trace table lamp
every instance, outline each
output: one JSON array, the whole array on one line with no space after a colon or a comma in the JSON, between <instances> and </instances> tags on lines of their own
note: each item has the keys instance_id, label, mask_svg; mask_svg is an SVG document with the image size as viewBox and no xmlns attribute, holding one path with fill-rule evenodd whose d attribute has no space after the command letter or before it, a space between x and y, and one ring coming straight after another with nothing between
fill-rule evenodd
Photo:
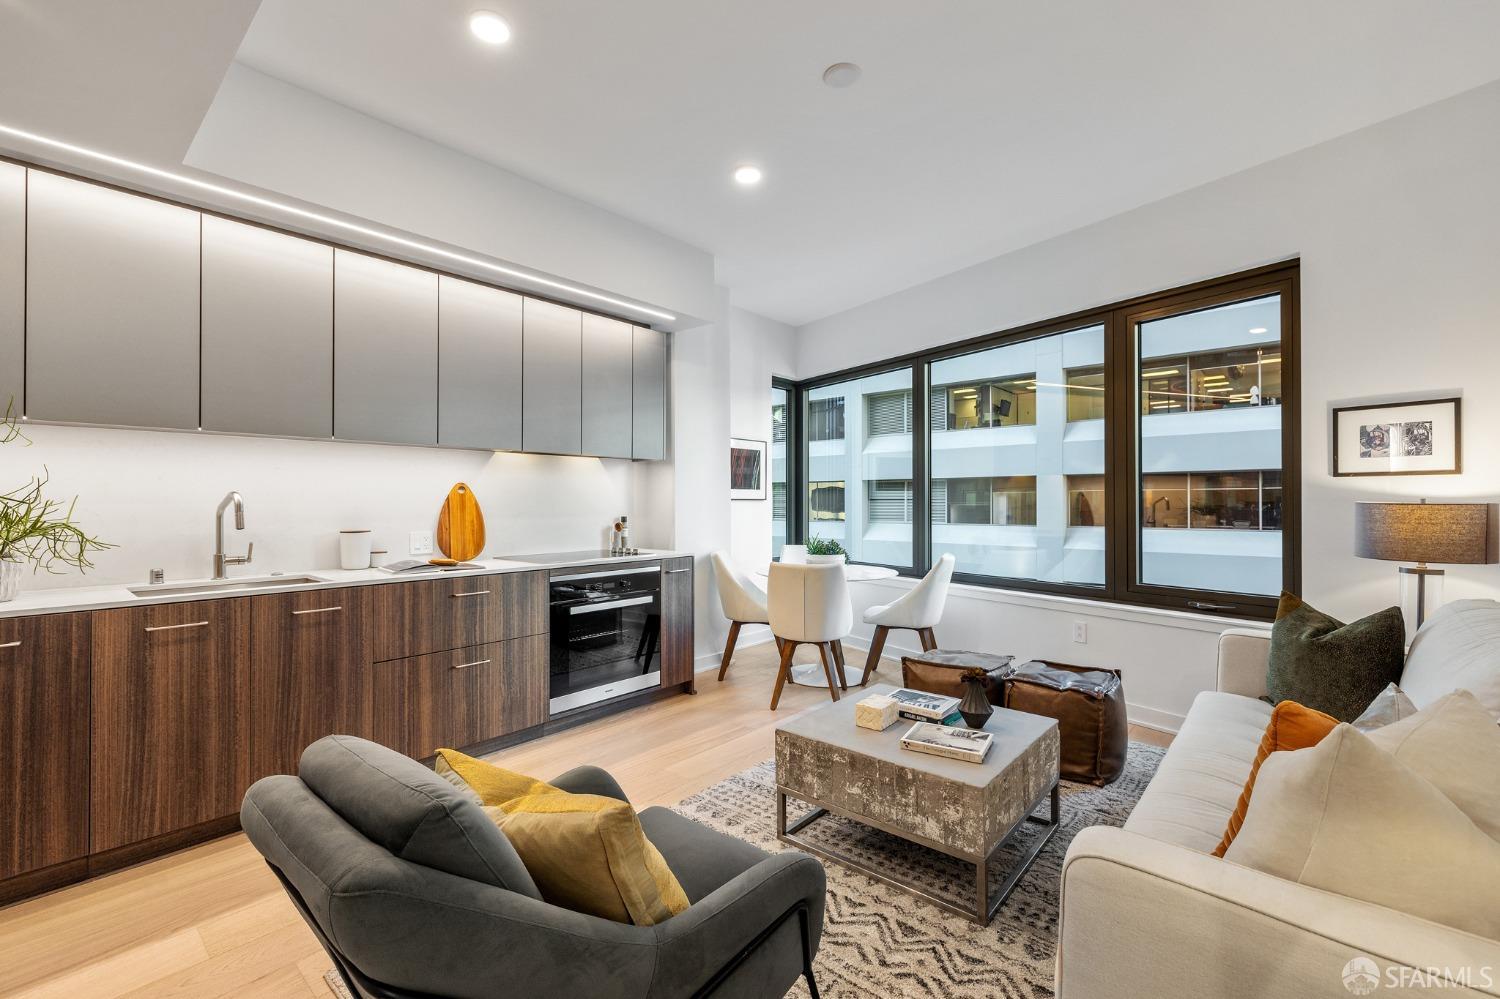
<instances>
[{"instance_id":1,"label":"table lamp","mask_svg":"<svg viewBox=\"0 0 1500 999\"><path fill-rule=\"evenodd\" d=\"M1419 629L1425 617L1427 576L1443 576L1445 570L1432 568L1428 564L1476 564L1497 562L1494 505L1483 503L1428 503L1423 500L1419 502L1357 502L1355 519L1356 553L1357 557L1403 562L1415 562L1415 566L1401 566L1397 572L1414 576L1417 584L1416 625Z\"/></svg>"}]
</instances>

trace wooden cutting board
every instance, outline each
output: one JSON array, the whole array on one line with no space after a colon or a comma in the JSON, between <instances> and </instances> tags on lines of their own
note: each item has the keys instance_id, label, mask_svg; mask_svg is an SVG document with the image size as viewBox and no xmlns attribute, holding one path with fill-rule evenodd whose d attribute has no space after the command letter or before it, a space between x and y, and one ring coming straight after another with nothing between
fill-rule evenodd
<instances>
[{"instance_id":1,"label":"wooden cutting board","mask_svg":"<svg viewBox=\"0 0 1500 999\"><path fill-rule=\"evenodd\" d=\"M478 556L484 548L486 539L483 515L471 488L464 483L457 483L450 491L440 511L436 542L438 547L447 557L461 561L469 561Z\"/></svg>"}]
</instances>

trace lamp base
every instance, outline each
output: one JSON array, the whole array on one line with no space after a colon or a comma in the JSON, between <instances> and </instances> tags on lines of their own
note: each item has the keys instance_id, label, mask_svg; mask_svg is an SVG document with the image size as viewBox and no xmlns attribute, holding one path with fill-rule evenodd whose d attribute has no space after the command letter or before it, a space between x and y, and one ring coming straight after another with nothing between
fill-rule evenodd
<instances>
[{"instance_id":1,"label":"lamp base","mask_svg":"<svg viewBox=\"0 0 1500 999\"><path fill-rule=\"evenodd\" d=\"M1415 626L1419 630L1424 622L1428 603L1427 582L1429 577L1443 577L1446 570L1430 568L1423 562L1414 567L1400 566L1397 571L1402 575L1414 577L1416 585L1416 603ZM1435 581L1438 594L1433 595L1434 604L1440 594L1441 578ZM1405 605L1404 592L1407 587L1403 584L1403 610Z\"/></svg>"}]
</instances>

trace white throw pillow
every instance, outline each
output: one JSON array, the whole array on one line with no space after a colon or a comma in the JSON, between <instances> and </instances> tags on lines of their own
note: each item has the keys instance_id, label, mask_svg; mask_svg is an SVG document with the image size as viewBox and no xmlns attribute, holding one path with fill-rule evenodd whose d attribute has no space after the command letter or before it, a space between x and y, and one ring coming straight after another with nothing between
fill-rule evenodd
<instances>
[{"instance_id":1,"label":"white throw pillow","mask_svg":"<svg viewBox=\"0 0 1500 999\"><path fill-rule=\"evenodd\" d=\"M1470 690L1493 716L1500 719L1500 601L1476 599L1456 601L1439 608L1424 624L1413 639L1399 684L1419 709L1429 707L1448 694L1459 689Z\"/></svg>"},{"instance_id":2,"label":"white throw pillow","mask_svg":"<svg viewBox=\"0 0 1500 999\"><path fill-rule=\"evenodd\" d=\"M1500 843L1486 835L1444 794L1348 724L1341 724L1313 748L1271 754L1262 764L1244 823L1224 859L1295 882L1391 908L1492 939L1500 938Z\"/></svg>"},{"instance_id":3,"label":"white throw pillow","mask_svg":"<svg viewBox=\"0 0 1500 999\"><path fill-rule=\"evenodd\" d=\"M1500 841L1500 726L1470 692L1460 691L1443 698L1434 705L1408 718L1367 734L1371 742L1436 787L1489 836Z\"/></svg>"},{"instance_id":4,"label":"white throw pillow","mask_svg":"<svg viewBox=\"0 0 1500 999\"><path fill-rule=\"evenodd\" d=\"M1352 723L1355 728L1368 734L1373 731L1415 714L1419 711L1408 696L1394 683L1390 683Z\"/></svg>"}]
</instances>

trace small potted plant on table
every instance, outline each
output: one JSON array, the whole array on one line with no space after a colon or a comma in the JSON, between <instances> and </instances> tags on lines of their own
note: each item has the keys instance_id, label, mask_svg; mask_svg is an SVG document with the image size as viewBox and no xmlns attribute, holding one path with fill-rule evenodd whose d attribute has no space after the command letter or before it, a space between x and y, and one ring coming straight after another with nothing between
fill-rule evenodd
<instances>
[{"instance_id":1,"label":"small potted plant on table","mask_svg":"<svg viewBox=\"0 0 1500 999\"><path fill-rule=\"evenodd\" d=\"M806 547L807 551L807 560L809 564L840 564L847 561L847 552L837 541L824 539L814 536L808 539Z\"/></svg>"}]
</instances>

